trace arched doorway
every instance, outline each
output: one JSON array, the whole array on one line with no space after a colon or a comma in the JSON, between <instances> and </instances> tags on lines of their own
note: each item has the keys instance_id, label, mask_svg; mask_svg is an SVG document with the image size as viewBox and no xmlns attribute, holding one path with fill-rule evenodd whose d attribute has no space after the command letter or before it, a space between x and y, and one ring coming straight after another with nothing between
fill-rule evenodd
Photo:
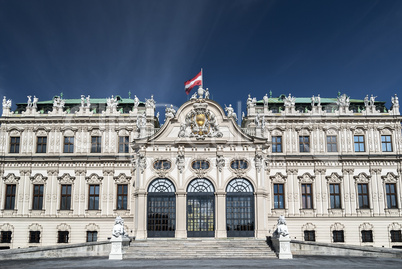
<instances>
[{"instance_id":1,"label":"arched doorway","mask_svg":"<svg viewBox=\"0 0 402 269\"><path fill-rule=\"evenodd\" d=\"M215 237L215 203L214 188L211 182L204 178L198 178L190 182L187 189L187 237Z\"/></svg>"},{"instance_id":2,"label":"arched doorway","mask_svg":"<svg viewBox=\"0 0 402 269\"><path fill-rule=\"evenodd\" d=\"M148 237L175 237L176 215L176 205L175 188L172 182L165 178L158 178L153 181L148 187L147 204L147 229Z\"/></svg>"},{"instance_id":3,"label":"arched doorway","mask_svg":"<svg viewBox=\"0 0 402 269\"><path fill-rule=\"evenodd\" d=\"M226 190L226 217L227 237L254 237L255 224L254 195L253 187L249 181L245 179L241 178L235 178L228 183Z\"/></svg>"}]
</instances>

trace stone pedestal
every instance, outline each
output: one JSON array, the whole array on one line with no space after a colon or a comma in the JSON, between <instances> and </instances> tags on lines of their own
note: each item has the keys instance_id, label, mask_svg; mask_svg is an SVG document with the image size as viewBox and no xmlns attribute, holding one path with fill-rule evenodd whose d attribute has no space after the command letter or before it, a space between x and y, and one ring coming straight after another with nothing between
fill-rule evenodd
<instances>
[{"instance_id":1,"label":"stone pedestal","mask_svg":"<svg viewBox=\"0 0 402 269\"><path fill-rule=\"evenodd\" d=\"M123 252L123 247L129 245L130 239L124 236L120 236L118 237L112 237L111 242L111 251L109 255L109 259L114 260L122 260L123 258L124 250Z\"/></svg>"},{"instance_id":2,"label":"stone pedestal","mask_svg":"<svg viewBox=\"0 0 402 269\"><path fill-rule=\"evenodd\" d=\"M279 259L293 259L292 253L291 252L290 243L291 239L288 237L282 237L282 236L278 238L272 238L273 248L274 246L275 251L278 256Z\"/></svg>"}]
</instances>

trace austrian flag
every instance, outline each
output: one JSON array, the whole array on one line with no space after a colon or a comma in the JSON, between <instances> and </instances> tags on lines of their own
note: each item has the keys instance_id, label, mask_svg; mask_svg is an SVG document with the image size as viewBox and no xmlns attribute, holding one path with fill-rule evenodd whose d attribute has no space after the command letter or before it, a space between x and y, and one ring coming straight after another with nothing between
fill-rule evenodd
<instances>
[{"instance_id":1,"label":"austrian flag","mask_svg":"<svg viewBox=\"0 0 402 269\"><path fill-rule=\"evenodd\" d=\"M189 94L193 87L199 85L197 86L202 85L202 71L200 71L193 79L189 80L184 83L185 87L185 91L187 95Z\"/></svg>"}]
</instances>

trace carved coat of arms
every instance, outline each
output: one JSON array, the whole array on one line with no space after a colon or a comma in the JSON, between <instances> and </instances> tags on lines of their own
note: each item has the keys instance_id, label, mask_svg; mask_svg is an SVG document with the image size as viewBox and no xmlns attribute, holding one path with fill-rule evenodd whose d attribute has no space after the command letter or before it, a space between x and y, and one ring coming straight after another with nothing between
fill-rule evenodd
<instances>
[{"instance_id":1,"label":"carved coat of arms","mask_svg":"<svg viewBox=\"0 0 402 269\"><path fill-rule=\"evenodd\" d=\"M220 132L215 115L211 111L207 109L208 105L207 103L196 103L192 106L195 107L187 114L185 119L185 123L181 124L180 131L178 136L182 138L185 137L194 137L198 140L203 140L207 137L221 137L224 135Z\"/></svg>"}]
</instances>

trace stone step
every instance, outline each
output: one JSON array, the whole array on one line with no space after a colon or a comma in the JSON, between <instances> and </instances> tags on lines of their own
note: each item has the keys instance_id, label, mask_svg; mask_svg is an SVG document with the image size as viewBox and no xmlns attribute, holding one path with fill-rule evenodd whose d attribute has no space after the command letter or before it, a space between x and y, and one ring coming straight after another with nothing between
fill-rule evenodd
<instances>
[{"instance_id":1,"label":"stone step","mask_svg":"<svg viewBox=\"0 0 402 269\"><path fill-rule=\"evenodd\" d=\"M137 240L132 242L130 247L126 248L125 251L124 258L135 259L156 259L160 258L169 259L181 259L204 258L226 258L231 259L238 258L245 259L250 258L269 259L276 258L275 252L272 252L264 240L254 239L159 239L150 239L148 240Z\"/></svg>"}]
</instances>

